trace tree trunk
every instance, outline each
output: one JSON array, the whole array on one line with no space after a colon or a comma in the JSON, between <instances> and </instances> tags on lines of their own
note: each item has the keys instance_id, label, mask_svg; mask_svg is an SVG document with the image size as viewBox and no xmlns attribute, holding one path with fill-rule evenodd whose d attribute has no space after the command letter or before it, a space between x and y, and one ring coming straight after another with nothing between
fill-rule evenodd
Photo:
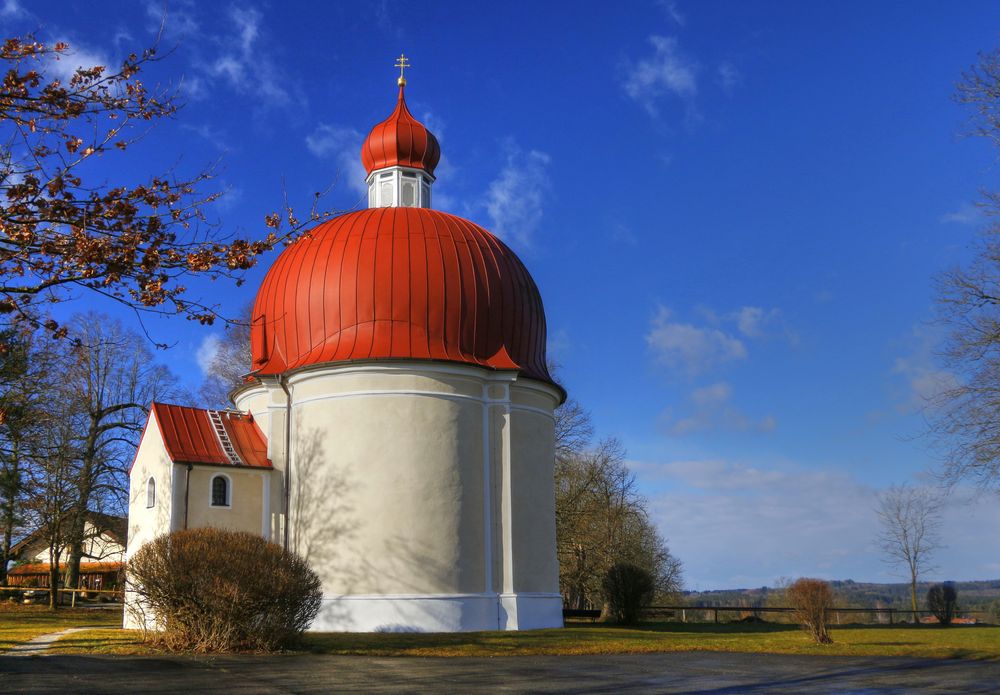
<instances>
[{"instance_id":1,"label":"tree trunk","mask_svg":"<svg viewBox=\"0 0 1000 695\"><path fill-rule=\"evenodd\" d=\"M72 589L78 588L80 563L82 558L87 513L94 487L97 462L98 434L103 414L102 412L91 412L89 429L81 457L81 466L78 478L78 499L74 510L68 537L67 579L66 586Z\"/></svg>"},{"instance_id":2,"label":"tree trunk","mask_svg":"<svg viewBox=\"0 0 1000 695\"><path fill-rule=\"evenodd\" d=\"M7 567L10 561L10 550L12 543L12 533L5 523L2 545L2 549L0 549L0 578L0 586L6 586L7 582Z\"/></svg>"},{"instance_id":3,"label":"tree trunk","mask_svg":"<svg viewBox=\"0 0 1000 695\"><path fill-rule=\"evenodd\" d=\"M917 597L917 578L916 573L911 573L911 609L914 623L919 623L919 620L917 612L918 608Z\"/></svg>"},{"instance_id":4,"label":"tree trunk","mask_svg":"<svg viewBox=\"0 0 1000 695\"><path fill-rule=\"evenodd\" d=\"M57 546L50 541L49 554L50 563L49 564L49 609L56 610L59 605L58 598L59 580L60 576L59 567L59 562L61 553Z\"/></svg>"},{"instance_id":5,"label":"tree trunk","mask_svg":"<svg viewBox=\"0 0 1000 695\"><path fill-rule=\"evenodd\" d=\"M67 572L66 587L73 589L78 588L80 562L83 554L83 537L85 528L86 512L85 508L74 512L67 544L69 551L67 562Z\"/></svg>"},{"instance_id":6,"label":"tree trunk","mask_svg":"<svg viewBox=\"0 0 1000 695\"><path fill-rule=\"evenodd\" d=\"M19 462L19 453L17 443L13 442L9 473L9 477L4 481L6 489L4 491L5 498L2 510L3 538L0 559L0 586L5 586L7 582L7 565L13 558L9 555L12 545L14 529L17 517L17 501L21 488Z\"/></svg>"}]
</instances>

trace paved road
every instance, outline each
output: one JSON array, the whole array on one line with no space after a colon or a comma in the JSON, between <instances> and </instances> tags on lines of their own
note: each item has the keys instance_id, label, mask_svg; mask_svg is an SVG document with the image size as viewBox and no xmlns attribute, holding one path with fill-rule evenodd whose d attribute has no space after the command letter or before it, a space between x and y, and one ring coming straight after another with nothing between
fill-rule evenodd
<instances>
[{"instance_id":1,"label":"paved road","mask_svg":"<svg viewBox=\"0 0 1000 695\"><path fill-rule=\"evenodd\" d=\"M604 693L633 692L723 694L746 693L1000 693L1000 662L732 654L699 652L655 655L624 655L573 657L443 658L374 658L303 655L290 656L162 657L80 657L74 656L0 657L0 691L15 693L212 693L251 695L270 693L324 693L338 691L385 693L415 692L488 693Z\"/></svg>"}]
</instances>

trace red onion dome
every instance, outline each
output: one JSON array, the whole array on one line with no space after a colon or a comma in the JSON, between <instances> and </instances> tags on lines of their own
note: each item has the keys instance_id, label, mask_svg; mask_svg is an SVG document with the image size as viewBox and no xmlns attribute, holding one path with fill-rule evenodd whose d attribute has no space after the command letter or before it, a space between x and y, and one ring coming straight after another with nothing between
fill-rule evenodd
<instances>
[{"instance_id":1,"label":"red onion dome","mask_svg":"<svg viewBox=\"0 0 1000 695\"><path fill-rule=\"evenodd\" d=\"M384 207L353 212L322 223L284 250L269 270L254 301L251 346L254 375L273 375L315 364L371 360L443 360L500 369L517 369L527 377L553 383L546 366L546 326L542 301L536 285L515 253L491 233L471 222L444 212L423 208Z\"/></svg>"},{"instance_id":2,"label":"red onion dome","mask_svg":"<svg viewBox=\"0 0 1000 695\"><path fill-rule=\"evenodd\" d=\"M404 85L400 83L398 102L395 110L386 120L374 126L361 147L361 159L368 175L375 170L393 166L400 166L421 169L432 175L439 161L441 152L437 139L427 128L413 117L407 108L404 97Z\"/></svg>"}]
</instances>

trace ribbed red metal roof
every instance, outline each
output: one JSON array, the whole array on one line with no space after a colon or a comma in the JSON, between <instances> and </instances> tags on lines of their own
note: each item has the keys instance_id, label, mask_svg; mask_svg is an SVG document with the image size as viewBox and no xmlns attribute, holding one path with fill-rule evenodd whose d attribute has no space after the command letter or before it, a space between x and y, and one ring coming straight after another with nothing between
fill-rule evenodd
<instances>
[{"instance_id":1,"label":"ribbed red metal roof","mask_svg":"<svg viewBox=\"0 0 1000 695\"><path fill-rule=\"evenodd\" d=\"M267 446L265 438L251 416L229 411L217 411L227 439L231 444L241 462L234 462L223 448L220 438L214 427L208 410L170 404L152 403L151 416L156 418L169 456L174 463L193 463L271 468L272 464L266 456Z\"/></svg>"},{"instance_id":2,"label":"ribbed red metal roof","mask_svg":"<svg viewBox=\"0 0 1000 695\"><path fill-rule=\"evenodd\" d=\"M411 115L405 103L403 86L401 84L396 109L386 120L374 126L362 146L361 153L362 161L368 174L377 169L393 166L402 166L423 169L432 175L439 161L441 153L439 143L433 134Z\"/></svg>"},{"instance_id":3,"label":"ribbed red metal roof","mask_svg":"<svg viewBox=\"0 0 1000 695\"><path fill-rule=\"evenodd\" d=\"M543 306L536 285L515 253L488 231L467 220L439 211L421 208L386 207L356 211L321 224L286 249L269 269L255 300L251 341L254 374L271 375L317 363L380 359L444 360L504 369L517 369L527 376L551 383L545 360L546 330Z\"/></svg>"}]
</instances>

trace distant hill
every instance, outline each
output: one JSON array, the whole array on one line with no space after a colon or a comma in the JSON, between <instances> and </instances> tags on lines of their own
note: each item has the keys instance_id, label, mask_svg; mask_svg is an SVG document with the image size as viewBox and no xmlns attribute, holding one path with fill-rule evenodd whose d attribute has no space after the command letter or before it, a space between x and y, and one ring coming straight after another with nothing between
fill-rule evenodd
<instances>
[{"instance_id":1,"label":"distant hill","mask_svg":"<svg viewBox=\"0 0 1000 695\"><path fill-rule=\"evenodd\" d=\"M873 583L857 582L849 579L829 581L835 592L837 605L844 607L872 607L908 609L910 601L908 583ZM782 589L771 587L760 588L693 592L684 592L685 603L703 605L781 605ZM967 611L989 611L992 603L1000 601L1000 579L979 581L955 582L960 608ZM925 608L925 597L932 582L919 582L918 587L918 597L921 608Z\"/></svg>"}]
</instances>

